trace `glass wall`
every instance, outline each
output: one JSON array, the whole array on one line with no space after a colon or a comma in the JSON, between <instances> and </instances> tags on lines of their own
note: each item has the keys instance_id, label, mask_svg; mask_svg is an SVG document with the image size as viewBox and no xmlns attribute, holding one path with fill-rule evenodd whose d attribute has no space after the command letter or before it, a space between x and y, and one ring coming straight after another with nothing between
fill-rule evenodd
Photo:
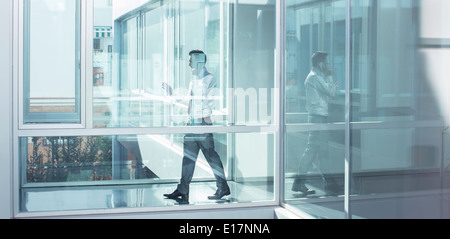
<instances>
[{"instance_id":1,"label":"glass wall","mask_svg":"<svg viewBox=\"0 0 450 239\"><path fill-rule=\"evenodd\" d=\"M257 205L275 205L277 199L274 193L275 177L277 128L274 120L275 104L275 3L246 3L238 4L233 1L188 1L168 0L162 1L97 0L93 1L75 1L75 10L65 13L66 18L86 22L86 30L80 34L79 25L66 24L54 41L64 41L64 32L78 32L67 37L85 47L73 48L91 58L75 69L87 74L73 73L71 78L65 78L65 85L78 84L85 86L77 88L78 100L86 103L76 112L81 113L76 126L47 125L37 121L33 131L21 127L18 132L18 154L20 178L19 213L56 212L87 209L146 208L173 206L182 203L162 196L174 191L180 181L186 153L195 145L199 150L189 194L189 205L222 205L227 202L232 208L248 202ZM211 169L209 160L215 151L220 159L231 193L220 200L209 200L207 195L213 195L216 190L216 169ZM54 0L39 3L48 8L36 9L23 3L23 18L27 19L35 14L46 15L52 8L63 9L65 2ZM202 50L206 56L200 68L194 66L191 50ZM31 76L46 83L47 71ZM64 54L59 58L76 61L78 54ZM36 45L43 44L24 34L23 39ZM64 93L56 86L48 85L46 91ZM37 63L47 68L52 63L42 59ZM200 124L195 112L202 106ZM56 24L52 19L42 19L42 27L46 21ZM56 117L52 123L67 123ZM207 81L199 81L201 72ZM24 54L24 62L31 58ZM46 55L41 52L40 57L45 59Z\"/></svg>"},{"instance_id":2,"label":"glass wall","mask_svg":"<svg viewBox=\"0 0 450 239\"><path fill-rule=\"evenodd\" d=\"M94 75L105 78L94 84L94 127L164 127L185 125L188 117L188 103L186 99L190 89L191 71L189 64L189 51L198 49L205 52L207 69L215 78L217 87L211 103L215 106L210 120L216 125L269 125L274 123L274 81L275 4L260 5L255 3L235 4L231 1L150 1L146 4L115 1L109 5L99 0L95 3L94 21L95 29L108 28L111 34L107 36L94 36ZM171 88L162 88L163 84ZM251 81L255 77L259 80Z\"/></svg>"},{"instance_id":3,"label":"glass wall","mask_svg":"<svg viewBox=\"0 0 450 239\"><path fill-rule=\"evenodd\" d=\"M445 9L444 1L384 1L375 2L369 1L352 4L352 19L361 19L362 25L352 23L352 37L361 32L361 46L353 46L353 52L360 57L352 60L352 67L362 70L353 71L351 90L359 93L352 100L353 107L351 118L355 125L361 123L364 127L352 130L352 176L353 182L352 192L362 196L352 199L352 214L356 216L378 218L448 218L448 203L444 203L445 199L443 192L449 187L442 184L446 174L443 151L450 145L444 139L448 101L443 101L442 93L433 86L436 81L446 85L444 78L429 73L434 72L446 73L444 68L434 68L428 59L443 56L448 49L442 44L432 46L427 43L430 37L425 34L428 28L435 28L432 24L423 25L431 16L429 10L441 11L433 4L438 4ZM382 197L372 202L363 196L375 194ZM387 210L372 210L366 206L369 201L369 205L379 205ZM445 21L442 15L432 13L441 21ZM433 36L443 40L445 35ZM397 208L398 203L402 203L404 208ZM428 51L435 52L428 56ZM372 64L377 67L367 67ZM408 210L414 207L418 210ZM363 210L360 205L365 205Z\"/></svg>"},{"instance_id":4,"label":"glass wall","mask_svg":"<svg viewBox=\"0 0 450 239\"><path fill-rule=\"evenodd\" d=\"M333 213L331 217L344 218L344 201L342 197L344 190L344 169L345 147L344 129L345 101L345 40L346 0L338 1L286 1L286 55L285 78L285 120L286 126L285 145L286 149L285 158L285 198L286 202L318 217L325 217L314 212L317 208L312 210L306 210L312 203L308 200L315 200L319 206L324 200L330 202L330 209ZM318 51L327 52L327 57L322 61L327 64L329 70L326 74L320 71L318 66L313 66L312 57ZM308 203L306 208L301 207Z\"/></svg>"},{"instance_id":5,"label":"glass wall","mask_svg":"<svg viewBox=\"0 0 450 239\"><path fill-rule=\"evenodd\" d=\"M446 26L450 4L445 0L292 0L280 1L80 0L45 0L39 1L19 0L15 12L18 63L13 92L18 102L14 108L14 157L17 187L15 214L52 215L74 211L89 214L91 210L112 210L116 208L149 211L171 210L184 202L163 197L176 189L182 175L184 150L195 144L195 169L190 186L189 210L201 205L213 208L281 205L292 211L315 218L450 218L449 101L446 63L450 60L450 32ZM231 193L219 200L208 199L217 189L217 170L209 165L210 153L212 148L220 160Z\"/></svg>"},{"instance_id":6,"label":"glass wall","mask_svg":"<svg viewBox=\"0 0 450 239\"><path fill-rule=\"evenodd\" d=\"M20 138L21 158L27 162L22 170L22 183L20 212L39 212L134 207L162 207L179 205L178 201L165 198L162 194L173 193L182 171L183 143L187 140L184 134L163 135L159 134L147 134L143 135L133 135L57 137L24 137ZM200 153L197 160L189 195L189 203L195 205L209 204L270 202L276 200L273 189L274 151L274 135L267 133L235 133L231 134L216 134L205 137L214 137L214 148L222 160L226 178L232 194L219 200L208 200L208 195L212 195L216 189L214 174L204 154ZM246 145L247 140L252 140L252 146ZM231 138L235 139L234 143L226 140Z\"/></svg>"},{"instance_id":7,"label":"glass wall","mask_svg":"<svg viewBox=\"0 0 450 239\"><path fill-rule=\"evenodd\" d=\"M411 0L407 1L349 1L335 0L331 1L286 1L286 105L286 185L285 200L288 207L299 209L315 217L324 218L448 218L448 125L448 98L441 89L449 85L445 79L446 71L442 64L446 59L448 33L442 28L446 18L442 9L448 9L449 5L440 0L428 1ZM323 51L328 53L326 61L332 74L327 74L323 67L313 65L315 51ZM347 62L350 70L348 75L345 70ZM330 181L339 187L329 187ZM348 175L344 175L347 162ZM349 23L349 31L344 27Z\"/></svg>"}]
</instances>

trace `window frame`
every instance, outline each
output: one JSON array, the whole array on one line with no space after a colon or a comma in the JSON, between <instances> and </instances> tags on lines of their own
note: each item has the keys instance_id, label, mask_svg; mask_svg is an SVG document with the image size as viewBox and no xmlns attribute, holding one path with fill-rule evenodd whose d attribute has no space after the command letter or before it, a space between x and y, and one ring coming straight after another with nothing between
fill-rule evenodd
<instances>
[{"instance_id":1,"label":"window frame","mask_svg":"<svg viewBox=\"0 0 450 239\"><path fill-rule=\"evenodd\" d=\"M29 112L30 100L30 45L29 38L30 34L29 23L29 18L30 4L29 0L20 0L16 7L19 9L19 38L18 42L20 47L19 62L21 68L21 73L19 77L19 129L72 128L83 128L85 124L85 98L86 92L82 89L85 89L86 80L84 72L86 46L83 40L86 31L85 22L85 12L83 9L86 5L83 0L76 0L75 19L75 33L76 37L75 42L75 55L77 59L75 59L75 100L74 104L75 108L75 112Z\"/></svg>"},{"instance_id":2,"label":"window frame","mask_svg":"<svg viewBox=\"0 0 450 239\"><path fill-rule=\"evenodd\" d=\"M79 74L80 112L80 123L47 123L25 124L24 119L24 86L24 54L25 49L24 40L24 16L26 12L24 8L25 0L18 0L13 3L14 42L18 42L13 51L13 56L15 64L14 71L13 97L18 100L13 103L13 168L14 172L13 193L13 217L18 218L27 218L31 216L56 216L97 214L98 210L86 210L43 212L32 213L20 211L22 182L24 163L20 155L20 140L25 137L77 136L110 136L156 134L185 134L189 133L200 134L212 133L223 134L255 133L270 134L278 141L273 143L274 152L272 165L273 177L272 183L274 187L273 200L252 202L206 205L187 205L183 208L175 207L158 207L126 208L120 211L127 213L140 212L180 211L199 209L241 208L263 206L271 207L280 205L280 180L282 175L280 171L281 167L279 155L281 151L279 145L279 139L284 136L280 130L279 110L278 106L281 102L281 91L279 75L279 65L273 67L276 74L272 77L275 84L275 95L274 99L275 111L274 121L270 124L244 125L231 125L227 126L219 125L205 127L197 126L156 127L136 128L94 128L93 123L93 84L91 80L93 72L93 63L94 9L94 2L89 0L78 0L80 21L79 47L80 65ZM117 209L102 209L100 214L112 214L117 213ZM274 57L275 63L279 62L278 58L279 50ZM154 4L158 0L151 0L147 4ZM274 10L278 9L278 3L274 3ZM233 11L233 4L230 3L230 10ZM277 15L273 21L279 21ZM226 24L233 24L230 19ZM228 78L232 73L227 73ZM231 39L234 34L230 34ZM278 29L277 25L274 30ZM231 94L232 92L225 92Z\"/></svg>"}]
</instances>

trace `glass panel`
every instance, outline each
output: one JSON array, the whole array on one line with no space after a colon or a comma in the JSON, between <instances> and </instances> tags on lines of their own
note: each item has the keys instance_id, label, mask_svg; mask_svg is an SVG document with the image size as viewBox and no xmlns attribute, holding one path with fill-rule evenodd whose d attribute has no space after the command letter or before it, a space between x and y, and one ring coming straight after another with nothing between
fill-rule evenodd
<instances>
[{"instance_id":1,"label":"glass panel","mask_svg":"<svg viewBox=\"0 0 450 239\"><path fill-rule=\"evenodd\" d=\"M345 98L345 23L346 1L342 0L335 1L286 1L286 59L285 74L286 78L285 95L286 110L285 161L285 190L284 194L286 203L316 218L345 218L343 194L344 194L344 171L345 145L344 130Z\"/></svg>"},{"instance_id":2,"label":"glass panel","mask_svg":"<svg viewBox=\"0 0 450 239\"><path fill-rule=\"evenodd\" d=\"M285 196L287 203L315 217L334 218L350 217L355 218L448 218L448 162L448 95L445 91L448 87L446 68L442 62L447 62L450 56L448 39L449 33L444 27L447 17L442 9L450 7L447 2L439 0L425 1L417 0L395 1L386 0L376 1L351 1L351 16L345 16L346 1L288 1L286 19L286 145L286 189ZM351 168L349 195L350 215L346 215L338 197L326 202L308 199L324 194L327 176L322 176L325 183L320 184L312 177L324 174L321 170L324 165L318 163L305 170L299 155L309 156L309 152L305 148L321 148L322 143L315 143L323 131L340 136L328 141L328 147L340 145L340 150L329 155L337 164L330 168L342 174L345 147L349 147ZM317 116L310 117L313 103L308 102L308 84L296 84L296 79L306 77L310 70L309 56L318 49L333 53L328 58L335 80L341 83L337 88L335 97L328 101L328 119L317 120ZM351 40L351 78L350 92L344 92L345 87L344 54L346 40ZM344 114L349 114L351 119L350 145L345 146L344 128L342 124L326 124L343 121ZM345 19L351 19L351 39L345 39ZM342 101L345 94L350 94L350 112L345 112ZM291 186L296 180L303 182L305 186L315 190L315 194L309 194L304 187ZM295 124L305 122L313 123L309 125ZM291 192L303 189L304 193ZM318 157L324 150L318 150ZM337 103L341 108L333 107ZM315 103L320 102L317 96Z\"/></svg>"},{"instance_id":3,"label":"glass panel","mask_svg":"<svg viewBox=\"0 0 450 239\"><path fill-rule=\"evenodd\" d=\"M138 46L139 42L138 35L138 21L141 21L136 17L134 17L125 21L120 24L122 37L119 70L120 68L120 79L123 79L116 84L119 90L118 98L119 100L114 107L118 109L119 115L114 114L114 120L117 116L117 122L118 126L127 127L135 127L139 125L139 107L141 102L138 94L140 87L138 67L139 58L138 53Z\"/></svg>"},{"instance_id":4,"label":"glass panel","mask_svg":"<svg viewBox=\"0 0 450 239\"><path fill-rule=\"evenodd\" d=\"M234 5L233 32L233 39L232 43L233 49L233 55L232 59L233 65L232 72L234 81L230 87L233 87L231 98L234 99L233 124L238 125L273 124L275 111L274 105L276 97L274 90L274 78L275 72L274 68L275 40L275 3L260 4L250 1L246 1L246 3Z\"/></svg>"},{"instance_id":5,"label":"glass panel","mask_svg":"<svg viewBox=\"0 0 450 239\"><path fill-rule=\"evenodd\" d=\"M24 0L24 53L23 116L24 124L35 123L80 123L80 43L80 1L66 0L56 0L36 1Z\"/></svg>"},{"instance_id":6,"label":"glass panel","mask_svg":"<svg viewBox=\"0 0 450 239\"><path fill-rule=\"evenodd\" d=\"M162 79L171 78L173 79L173 74L169 74L168 62L169 62L167 50L170 41L167 36L169 29L164 29L164 24L168 23L164 18L166 9L161 7L145 13L144 18L143 35L144 33L143 56L143 86L144 92L148 93L149 99L142 101L141 108L143 112L141 114L149 121L146 123L149 127L154 126L164 126L165 116L168 111L168 107L164 100L164 93L161 89ZM141 121L141 125L145 127L145 123ZM153 100L159 98L159 100Z\"/></svg>"},{"instance_id":7,"label":"glass panel","mask_svg":"<svg viewBox=\"0 0 450 239\"><path fill-rule=\"evenodd\" d=\"M353 108L352 121L358 122L377 121L375 122L400 121L441 120L443 115L435 94L432 81L425 79L431 70L435 73L437 69L426 69L433 64L429 59L433 51L426 47L421 47L422 39L427 40L426 36L420 36L421 32L427 29L420 28L421 22L421 1L416 0L400 1L396 2L386 0L375 3L370 1L363 1L352 3L352 30L354 39L353 43L352 102ZM430 58L437 58L444 57L446 49L438 51L439 56Z\"/></svg>"},{"instance_id":8,"label":"glass panel","mask_svg":"<svg viewBox=\"0 0 450 239\"><path fill-rule=\"evenodd\" d=\"M287 1L286 22L286 107L286 123L291 124L304 123L308 122L308 105L320 103L307 96L307 91L306 78L310 74L313 67L312 62L312 54L318 51L323 51L327 53L327 63L331 74L327 77L329 81L333 91L321 96L316 96L322 98L328 103L323 103L324 110L321 114L326 114L328 118L328 122L344 122L345 70L345 1L341 0L339 1L330 1L322 3L304 3L298 4L297 1ZM329 84L325 80L324 84Z\"/></svg>"},{"instance_id":9,"label":"glass panel","mask_svg":"<svg viewBox=\"0 0 450 239\"><path fill-rule=\"evenodd\" d=\"M95 1L94 18L94 29L102 29L103 25L113 33L108 38L94 32L94 46L98 45L99 49L94 49L94 127L154 127L183 126L194 118L208 118L215 125L261 125L273 124L275 95L274 84L275 14L275 5L251 3L243 4L232 4L232 0L216 1L152 1L143 5L141 3ZM202 81L208 80L208 88L201 89L209 94L189 94L194 77L198 77L189 65L190 57L189 53L193 50L202 50L206 56L200 73L205 74L204 70L210 73ZM194 99L192 107L200 106L204 108L200 116L194 109L188 114L190 98ZM105 78L103 83L95 83L100 75Z\"/></svg>"},{"instance_id":10,"label":"glass panel","mask_svg":"<svg viewBox=\"0 0 450 239\"><path fill-rule=\"evenodd\" d=\"M188 167L193 158L188 158L182 163L183 156L196 152L193 147L198 144L203 146L194 164L195 168L189 194L189 204L235 203L269 201L274 201L273 187L274 157L274 135L262 133L229 133L231 134L142 135L71 137L26 137L20 139L21 158L24 166L22 171L21 212L34 212L114 208L119 207L156 207L179 205L178 201L165 198L162 194L171 193L175 190L180 179L182 168ZM222 163L226 180L231 192L231 196L226 196L219 200L208 200L207 196L213 194L216 189L215 176L207 159L213 160L212 149L217 153ZM214 166L214 172L218 172L218 166ZM89 200L85 199L89 194Z\"/></svg>"},{"instance_id":11,"label":"glass panel","mask_svg":"<svg viewBox=\"0 0 450 239\"><path fill-rule=\"evenodd\" d=\"M94 127L106 127L113 117L112 112L113 107L116 106L116 102L112 101L113 98L119 98L114 96L113 91L113 87L120 87L113 80L119 73L124 74L129 66L126 61L120 66L120 71L117 62L118 53L116 53L117 47L113 47L115 43L114 39L116 26L113 21L112 1L108 0L94 0L93 45L93 120ZM117 26L118 29L128 30L123 26Z\"/></svg>"},{"instance_id":12,"label":"glass panel","mask_svg":"<svg viewBox=\"0 0 450 239\"><path fill-rule=\"evenodd\" d=\"M450 198L450 190L448 190L450 188L450 147L447 145L450 145L450 127L447 127L443 135L443 166L442 164L443 170L443 175L442 179L443 183L442 186L445 190L446 194L444 194L444 199L445 197L448 201ZM450 215L444 215L443 218L450 218Z\"/></svg>"},{"instance_id":13,"label":"glass panel","mask_svg":"<svg viewBox=\"0 0 450 239\"><path fill-rule=\"evenodd\" d=\"M295 132L295 130L286 134L286 159L285 170L286 174L285 181L285 199L288 204L316 218L345 218L343 197L344 193L344 158L345 160L344 130L336 130L326 129L324 130L316 130Z\"/></svg>"},{"instance_id":14,"label":"glass panel","mask_svg":"<svg viewBox=\"0 0 450 239\"><path fill-rule=\"evenodd\" d=\"M449 4L441 0L423 1L416 0L400 1L380 0L382 1L352 1L352 31L353 47L352 70L352 121L357 122L351 132L352 186L351 209L353 217L374 218L448 218L448 209L443 192L448 191L448 183L443 183L448 176L445 155L448 149L444 122L448 120L448 94L441 89L447 88L447 68L441 62L446 62L450 55L448 44L444 44L449 35L442 31L445 27L435 23L444 24L448 20L442 9Z\"/></svg>"},{"instance_id":15,"label":"glass panel","mask_svg":"<svg viewBox=\"0 0 450 239\"><path fill-rule=\"evenodd\" d=\"M443 185L443 175L440 171L441 166L442 138L442 127L417 127L416 128L374 129L353 130L352 135L354 139L352 154L353 169L352 178L352 202L351 202L353 217L372 218L440 218L445 207L442 203L441 192L442 186L448 190L448 184ZM371 210L376 205L377 210ZM403 205L400 209L397 205ZM413 207L416 210L408 210Z\"/></svg>"},{"instance_id":16,"label":"glass panel","mask_svg":"<svg viewBox=\"0 0 450 239\"><path fill-rule=\"evenodd\" d=\"M133 128L146 127L162 127L193 125L222 125L273 124L274 100L275 4L235 4L228 1L120 1L95 0L94 6L93 43L93 112L86 112L87 117L92 113L94 128L113 127ZM96 130L88 129L90 136L66 136L46 137L46 130L40 130L42 137L27 137L23 134L19 140L20 180L20 212L34 212L135 207L171 206L182 204L179 200L166 199L163 195L177 190L182 169L190 168L193 173L189 196L189 204L199 204L265 202L272 205L275 201L274 191L275 133L248 132L244 133L179 134L171 129L169 134L141 135L103 135ZM223 177L228 184L232 195L225 195L223 200L208 199L223 182ZM202 151L196 158L185 152ZM51 134L56 135L65 129L54 129ZM190 51L201 49L205 54ZM189 102L193 113L188 114ZM201 121L191 121L199 116ZM225 171L220 173L220 163ZM191 127L193 131L203 128Z\"/></svg>"}]
</instances>

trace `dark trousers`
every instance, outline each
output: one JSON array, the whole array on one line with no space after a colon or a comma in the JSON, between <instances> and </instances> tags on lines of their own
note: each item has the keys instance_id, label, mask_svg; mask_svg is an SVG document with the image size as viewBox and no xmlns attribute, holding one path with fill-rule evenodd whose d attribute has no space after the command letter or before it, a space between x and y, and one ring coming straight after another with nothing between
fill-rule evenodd
<instances>
[{"instance_id":1,"label":"dark trousers","mask_svg":"<svg viewBox=\"0 0 450 239\"><path fill-rule=\"evenodd\" d=\"M196 161L200 150L201 150L210 166L214 174L216 181L216 185L218 189L223 190L228 189L228 185L226 179L222 162L218 154L214 148L214 141L213 134L210 133L206 134L188 134L184 136L183 150L182 169L181 180L177 187L178 191L183 194L189 194L189 185L192 180L195 168ZM195 124L189 124L192 125L211 125L211 123L206 122L202 119L201 123Z\"/></svg>"}]
</instances>

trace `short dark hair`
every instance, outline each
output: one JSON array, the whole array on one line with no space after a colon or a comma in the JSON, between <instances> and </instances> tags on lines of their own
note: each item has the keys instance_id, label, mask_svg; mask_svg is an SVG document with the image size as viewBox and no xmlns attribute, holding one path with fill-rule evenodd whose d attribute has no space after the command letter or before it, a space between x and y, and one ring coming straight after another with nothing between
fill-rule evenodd
<instances>
[{"instance_id":1,"label":"short dark hair","mask_svg":"<svg viewBox=\"0 0 450 239\"><path fill-rule=\"evenodd\" d=\"M194 54L203 54L205 58L205 64L207 60L207 57L205 53L201 50L192 50L189 52L189 56L192 56Z\"/></svg>"},{"instance_id":2,"label":"short dark hair","mask_svg":"<svg viewBox=\"0 0 450 239\"><path fill-rule=\"evenodd\" d=\"M313 67L319 66L317 65L321 62L323 62L325 61L328 54L327 52L323 51L318 51L314 53L311 58L312 63Z\"/></svg>"}]
</instances>

